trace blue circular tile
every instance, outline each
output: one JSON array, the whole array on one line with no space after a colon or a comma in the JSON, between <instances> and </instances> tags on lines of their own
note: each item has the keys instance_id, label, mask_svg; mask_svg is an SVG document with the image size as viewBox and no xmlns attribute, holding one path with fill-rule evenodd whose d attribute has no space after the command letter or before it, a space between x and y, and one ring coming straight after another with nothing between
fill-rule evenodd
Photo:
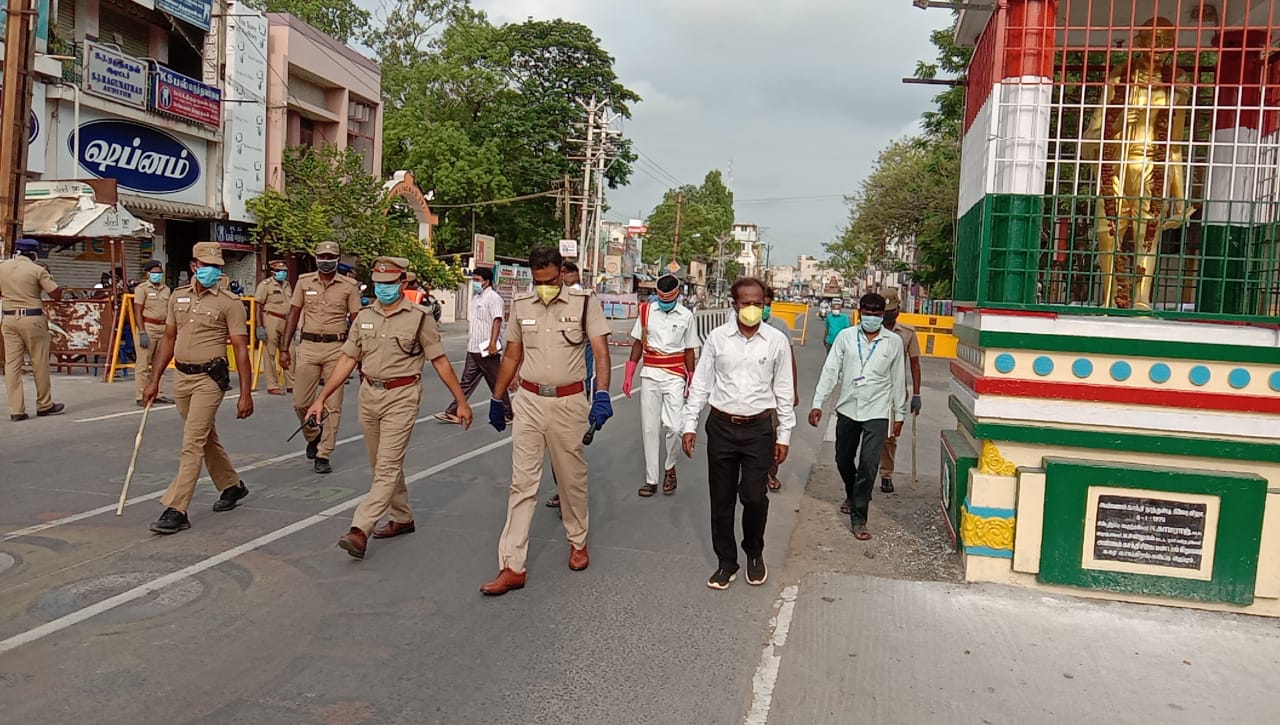
<instances>
[{"instance_id":1,"label":"blue circular tile","mask_svg":"<svg viewBox=\"0 0 1280 725\"><path fill-rule=\"evenodd\" d=\"M1231 387L1235 389L1242 389L1247 387L1251 381L1251 375L1248 370L1241 368L1236 368L1231 370L1228 376L1228 382Z\"/></svg>"},{"instance_id":2,"label":"blue circular tile","mask_svg":"<svg viewBox=\"0 0 1280 725\"><path fill-rule=\"evenodd\" d=\"M1191 383L1197 386L1204 386L1211 380L1211 372L1205 365L1196 365L1189 370L1188 378Z\"/></svg>"},{"instance_id":3,"label":"blue circular tile","mask_svg":"<svg viewBox=\"0 0 1280 725\"><path fill-rule=\"evenodd\" d=\"M1040 376L1048 376L1054 371L1054 364L1052 359L1046 356L1038 356L1033 362L1033 369L1036 374Z\"/></svg>"},{"instance_id":4,"label":"blue circular tile","mask_svg":"<svg viewBox=\"0 0 1280 725\"><path fill-rule=\"evenodd\" d=\"M1272 390L1280 392L1280 371L1275 371L1269 377L1269 385Z\"/></svg>"},{"instance_id":5,"label":"blue circular tile","mask_svg":"<svg viewBox=\"0 0 1280 725\"><path fill-rule=\"evenodd\" d=\"M1015 358L1009 353L1001 353L996 356L994 363L995 368L998 372L1006 374L1011 372L1015 369L1016 362Z\"/></svg>"},{"instance_id":6,"label":"blue circular tile","mask_svg":"<svg viewBox=\"0 0 1280 725\"><path fill-rule=\"evenodd\" d=\"M1130 364L1124 361L1114 361L1110 368L1110 374L1113 379L1117 381L1126 381L1132 375L1132 368Z\"/></svg>"},{"instance_id":7,"label":"blue circular tile","mask_svg":"<svg viewBox=\"0 0 1280 725\"><path fill-rule=\"evenodd\" d=\"M1162 384L1168 381L1171 377L1171 369L1166 363L1156 363L1151 366L1149 372L1149 377L1151 381L1158 384Z\"/></svg>"},{"instance_id":8,"label":"blue circular tile","mask_svg":"<svg viewBox=\"0 0 1280 725\"><path fill-rule=\"evenodd\" d=\"M1078 378L1088 378L1093 372L1093 365L1090 360L1083 358L1079 358L1074 361L1072 365L1072 373Z\"/></svg>"}]
</instances>

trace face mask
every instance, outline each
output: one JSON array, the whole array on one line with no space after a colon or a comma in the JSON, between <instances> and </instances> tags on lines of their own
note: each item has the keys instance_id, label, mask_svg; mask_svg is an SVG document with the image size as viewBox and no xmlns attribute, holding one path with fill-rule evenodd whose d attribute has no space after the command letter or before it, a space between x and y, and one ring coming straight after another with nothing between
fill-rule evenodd
<instances>
[{"instance_id":1,"label":"face mask","mask_svg":"<svg viewBox=\"0 0 1280 725\"><path fill-rule=\"evenodd\" d=\"M477 282L473 281L471 285L473 293L479 294L483 291L483 286L481 282Z\"/></svg>"},{"instance_id":2,"label":"face mask","mask_svg":"<svg viewBox=\"0 0 1280 725\"><path fill-rule=\"evenodd\" d=\"M660 310L664 312L671 312L675 307L678 301L674 300L669 302L661 301L661 300L657 303Z\"/></svg>"},{"instance_id":3,"label":"face mask","mask_svg":"<svg viewBox=\"0 0 1280 725\"><path fill-rule=\"evenodd\" d=\"M762 313L762 319L766 321L770 319L771 315L771 305L764 305Z\"/></svg>"},{"instance_id":4,"label":"face mask","mask_svg":"<svg viewBox=\"0 0 1280 725\"><path fill-rule=\"evenodd\" d=\"M900 312L896 310L884 313L883 324L890 327L894 326Z\"/></svg>"},{"instance_id":5,"label":"face mask","mask_svg":"<svg viewBox=\"0 0 1280 725\"><path fill-rule=\"evenodd\" d=\"M287 271L275 271L274 277L277 281L282 282L286 281L288 275Z\"/></svg>"},{"instance_id":6,"label":"face mask","mask_svg":"<svg viewBox=\"0 0 1280 725\"><path fill-rule=\"evenodd\" d=\"M883 317L877 315L861 314L861 327L865 332L872 333L880 331L883 323Z\"/></svg>"},{"instance_id":7,"label":"face mask","mask_svg":"<svg viewBox=\"0 0 1280 725\"><path fill-rule=\"evenodd\" d=\"M744 325L751 327L756 327L761 323L763 316L763 308L756 306L746 306L738 309L738 320Z\"/></svg>"},{"instance_id":8,"label":"face mask","mask_svg":"<svg viewBox=\"0 0 1280 725\"><path fill-rule=\"evenodd\" d=\"M842 309L840 308L832 308L831 313L833 315L838 315L842 314Z\"/></svg>"},{"instance_id":9,"label":"face mask","mask_svg":"<svg viewBox=\"0 0 1280 725\"><path fill-rule=\"evenodd\" d=\"M317 259L317 267L318 271L324 274L332 274L336 272L338 265L338 260L327 260Z\"/></svg>"},{"instance_id":10,"label":"face mask","mask_svg":"<svg viewBox=\"0 0 1280 725\"><path fill-rule=\"evenodd\" d=\"M387 283L381 283L375 282L374 287L375 295L380 302L386 305L389 305L395 302L400 298L402 293L399 282Z\"/></svg>"},{"instance_id":11,"label":"face mask","mask_svg":"<svg viewBox=\"0 0 1280 725\"><path fill-rule=\"evenodd\" d=\"M222 275L222 270L214 266L205 266L197 269L194 276L201 286L208 289L211 288L218 282Z\"/></svg>"},{"instance_id":12,"label":"face mask","mask_svg":"<svg viewBox=\"0 0 1280 725\"><path fill-rule=\"evenodd\" d=\"M149 281L154 284L160 284L163 280L163 272L149 272L148 277Z\"/></svg>"},{"instance_id":13,"label":"face mask","mask_svg":"<svg viewBox=\"0 0 1280 725\"><path fill-rule=\"evenodd\" d=\"M560 285L535 285L534 290L538 297L542 300L544 304L548 304L558 296L560 292Z\"/></svg>"}]
</instances>

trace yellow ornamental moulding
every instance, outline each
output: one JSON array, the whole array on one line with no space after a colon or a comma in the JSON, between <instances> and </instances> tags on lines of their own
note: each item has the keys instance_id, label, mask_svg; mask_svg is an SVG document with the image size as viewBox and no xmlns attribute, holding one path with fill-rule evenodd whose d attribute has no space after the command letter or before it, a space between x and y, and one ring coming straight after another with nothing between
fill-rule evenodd
<instances>
[{"instance_id":1,"label":"yellow ornamental moulding","mask_svg":"<svg viewBox=\"0 0 1280 725\"><path fill-rule=\"evenodd\" d=\"M1013 476L1016 471L1016 465L1004 458L994 443L989 440L983 441L979 463L979 472L985 474L991 474L1007 476Z\"/></svg>"},{"instance_id":2,"label":"yellow ornamental moulding","mask_svg":"<svg viewBox=\"0 0 1280 725\"><path fill-rule=\"evenodd\" d=\"M1016 519L1012 517L986 517L973 514L966 508L962 508L961 517L961 536L966 548L980 547L996 550L1005 550L1012 551Z\"/></svg>"}]
</instances>

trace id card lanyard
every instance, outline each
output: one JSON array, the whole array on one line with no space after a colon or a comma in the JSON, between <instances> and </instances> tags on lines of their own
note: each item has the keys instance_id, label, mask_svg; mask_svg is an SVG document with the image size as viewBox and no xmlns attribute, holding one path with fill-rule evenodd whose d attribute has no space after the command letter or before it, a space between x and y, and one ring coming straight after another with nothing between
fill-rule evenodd
<instances>
[{"instance_id":1,"label":"id card lanyard","mask_svg":"<svg viewBox=\"0 0 1280 725\"><path fill-rule=\"evenodd\" d=\"M862 342L863 336L859 330L856 338L858 349L858 355L860 363L860 373L865 373L865 367L867 363L873 356L877 347L883 338L879 337L872 343L866 357L863 356L863 347Z\"/></svg>"}]
</instances>

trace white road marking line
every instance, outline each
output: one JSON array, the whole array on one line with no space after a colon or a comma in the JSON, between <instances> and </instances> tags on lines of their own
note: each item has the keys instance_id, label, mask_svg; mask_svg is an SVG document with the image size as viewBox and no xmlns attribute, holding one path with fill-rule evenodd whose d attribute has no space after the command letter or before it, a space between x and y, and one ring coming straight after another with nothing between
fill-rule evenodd
<instances>
[{"instance_id":1,"label":"white road marking line","mask_svg":"<svg viewBox=\"0 0 1280 725\"><path fill-rule=\"evenodd\" d=\"M30 535L113 511L118 507L115 503L13 531L0 536L0 543L24 536ZM305 454L305 449L247 464L237 467L237 472L245 472L255 470L296 458ZM128 499L125 507L138 503L153 500L162 497L165 490L160 490ZM336 446L362 440L365 436L361 434L335 441ZM473 412L490 404L492 398L487 398L483 401L472 405ZM434 413L416 420L414 425L430 420L434 420ZM210 478L206 476L199 479L196 484L210 482ZM619 369L625 365L612 366L611 370ZM622 396L614 396L614 401Z\"/></svg>"},{"instance_id":2,"label":"white road marking line","mask_svg":"<svg viewBox=\"0 0 1280 725\"><path fill-rule=\"evenodd\" d=\"M760 663L754 674L752 685L753 695L750 708L744 720L744 725L767 725L769 713L781 663L781 655L776 652L786 644L793 616L798 589L798 585L791 585L784 588L776 604L777 613L769 621L770 637L763 650ZM4 650L0 643L0 653Z\"/></svg>"},{"instance_id":3,"label":"white road marking line","mask_svg":"<svg viewBox=\"0 0 1280 725\"><path fill-rule=\"evenodd\" d=\"M121 593L0 641L0 654L39 640L147 595L161 590L186 578L202 572L322 522L328 521L334 516L356 507L365 496L362 494L301 520L275 530L171 573L164 575ZM460 455L406 477L406 485L436 474L491 451L512 444L511 435ZM613 400L621 398L619 393Z\"/></svg>"},{"instance_id":4,"label":"white road marking line","mask_svg":"<svg viewBox=\"0 0 1280 725\"><path fill-rule=\"evenodd\" d=\"M136 415L141 415L145 409L136 409L117 413L82 419L75 419L73 422L79 423L84 422L92 422ZM153 405L152 410L154 412L170 409L175 409L177 405L163 405L157 406ZM233 400L239 398L239 393L224 395L224 400Z\"/></svg>"}]
</instances>

